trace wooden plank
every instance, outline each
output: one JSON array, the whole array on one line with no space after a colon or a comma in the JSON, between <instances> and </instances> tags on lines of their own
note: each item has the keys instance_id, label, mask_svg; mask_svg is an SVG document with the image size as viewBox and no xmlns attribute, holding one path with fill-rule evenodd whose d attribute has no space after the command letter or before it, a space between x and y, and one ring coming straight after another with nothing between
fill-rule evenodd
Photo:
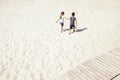
<instances>
[{"instance_id":1,"label":"wooden plank","mask_svg":"<svg viewBox=\"0 0 120 80\"><path fill-rule=\"evenodd\" d=\"M108 51L108 53L101 55L90 60L85 62L86 63L81 64L75 68L62 75L60 80L113 80L115 79L117 74L120 73L120 49L118 48L115 49L111 51ZM118 78L120 78L119 76Z\"/></svg>"},{"instance_id":2,"label":"wooden plank","mask_svg":"<svg viewBox=\"0 0 120 80\"><path fill-rule=\"evenodd\" d=\"M120 73L116 75L109 80L120 80Z\"/></svg>"},{"instance_id":3,"label":"wooden plank","mask_svg":"<svg viewBox=\"0 0 120 80\"><path fill-rule=\"evenodd\" d=\"M91 64L85 64L85 67L90 68L91 68L93 73L97 76L99 77L100 75L100 78L103 77L105 78L110 76L105 74L107 73L111 74L111 72L107 70L105 70L109 68L106 68L104 71L103 68L105 68L104 64L98 64L98 62L93 62L95 63L91 62ZM97 74L99 75L96 75Z\"/></svg>"}]
</instances>

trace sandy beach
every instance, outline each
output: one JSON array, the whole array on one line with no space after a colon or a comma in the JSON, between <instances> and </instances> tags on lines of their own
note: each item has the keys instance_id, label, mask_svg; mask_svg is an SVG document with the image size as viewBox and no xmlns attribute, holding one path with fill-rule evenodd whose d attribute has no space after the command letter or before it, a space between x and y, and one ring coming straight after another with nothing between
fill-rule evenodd
<instances>
[{"instance_id":1,"label":"sandy beach","mask_svg":"<svg viewBox=\"0 0 120 80\"><path fill-rule=\"evenodd\" d=\"M118 0L77 0L72 1L70 0L59 0L61 1L53 0L50 1L46 0L0 0L0 80L54 80L56 77L61 75L67 71L84 62L99 55L106 53L106 52L115 48L120 48L120 1ZM65 11L65 15L68 19L73 11L76 13L77 22L78 20L77 32L73 33L74 34L69 35L69 21L65 20L64 32L60 34L60 25L56 23L56 21L59 17L61 11Z\"/></svg>"}]
</instances>

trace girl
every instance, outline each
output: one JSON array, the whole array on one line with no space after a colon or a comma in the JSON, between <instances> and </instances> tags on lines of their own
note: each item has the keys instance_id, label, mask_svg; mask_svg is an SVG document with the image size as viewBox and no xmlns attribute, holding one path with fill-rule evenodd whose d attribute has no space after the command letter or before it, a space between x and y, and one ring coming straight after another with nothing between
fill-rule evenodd
<instances>
[{"instance_id":1,"label":"girl","mask_svg":"<svg viewBox=\"0 0 120 80\"><path fill-rule=\"evenodd\" d=\"M63 32L64 22L64 12L62 11L60 15L60 18L55 22L58 23L58 20L61 26L61 34Z\"/></svg>"}]
</instances>

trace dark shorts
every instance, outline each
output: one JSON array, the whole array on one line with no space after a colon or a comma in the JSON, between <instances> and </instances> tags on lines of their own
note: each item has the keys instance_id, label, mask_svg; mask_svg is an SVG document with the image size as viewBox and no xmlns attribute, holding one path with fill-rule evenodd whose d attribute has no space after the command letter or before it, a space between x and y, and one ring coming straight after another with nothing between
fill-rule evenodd
<instances>
[{"instance_id":1,"label":"dark shorts","mask_svg":"<svg viewBox=\"0 0 120 80\"><path fill-rule=\"evenodd\" d=\"M72 29L76 27L74 26L76 25L72 24L70 25L70 29Z\"/></svg>"},{"instance_id":2,"label":"dark shorts","mask_svg":"<svg viewBox=\"0 0 120 80\"><path fill-rule=\"evenodd\" d=\"M59 24L62 26L64 26L64 23L62 22Z\"/></svg>"}]
</instances>

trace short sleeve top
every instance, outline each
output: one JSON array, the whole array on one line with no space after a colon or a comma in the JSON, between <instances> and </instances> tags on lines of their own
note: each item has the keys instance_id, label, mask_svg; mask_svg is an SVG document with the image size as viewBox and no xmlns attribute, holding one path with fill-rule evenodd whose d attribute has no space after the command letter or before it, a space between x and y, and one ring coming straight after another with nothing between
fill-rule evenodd
<instances>
[{"instance_id":1,"label":"short sleeve top","mask_svg":"<svg viewBox=\"0 0 120 80\"><path fill-rule=\"evenodd\" d=\"M64 16L61 16L60 21L58 22L63 23L64 21Z\"/></svg>"},{"instance_id":2,"label":"short sleeve top","mask_svg":"<svg viewBox=\"0 0 120 80\"><path fill-rule=\"evenodd\" d=\"M74 25L76 18L77 17L70 17L70 24L73 24Z\"/></svg>"}]
</instances>

